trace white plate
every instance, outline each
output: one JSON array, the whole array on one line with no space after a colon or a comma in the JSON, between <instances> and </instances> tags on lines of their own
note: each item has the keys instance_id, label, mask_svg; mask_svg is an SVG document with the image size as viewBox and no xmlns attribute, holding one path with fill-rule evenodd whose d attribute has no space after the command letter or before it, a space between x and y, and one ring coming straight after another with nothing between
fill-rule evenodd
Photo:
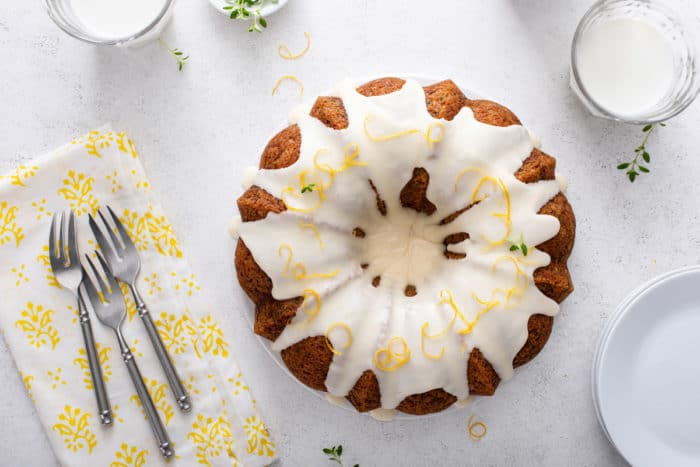
<instances>
[{"instance_id":1,"label":"white plate","mask_svg":"<svg viewBox=\"0 0 700 467\"><path fill-rule=\"evenodd\" d=\"M278 0L278 3L266 3L261 10L261 15L264 17L271 15L277 11L282 8L287 4L288 0ZM230 15L230 11L222 9L229 4L224 0L209 0L211 5L216 8L219 12L228 16Z\"/></svg>"},{"instance_id":2,"label":"white plate","mask_svg":"<svg viewBox=\"0 0 700 467\"><path fill-rule=\"evenodd\" d=\"M601 425L612 443L629 463L635 466L670 466L679 467L700 466L700 316L700 267L696 266L671 272L649 282L631 294L622 304L603 332L593 367L593 396Z\"/></svg>"},{"instance_id":3,"label":"white plate","mask_svg":"<svg viewBox=\"0 0 700 467\"><path fill-rule=\"evenodd\" d=\"M303 384L289 371L281 357L280 353L272 350L272 343L268 340L260 336L256 336L269 355L286 374L317 397L327 400L327 393L315 390ZM446 78L441 79L423 75L411 74L404 74L388 73L364 79L353 80L357 86L383 76L391 76L406 79L415 79L420 85L425 86L439 82ZM466 406L473 407L482 398L478 396L470 396L468 404L458 407L456 403L444 410L433 414L418 416L407 414L400 412L396 414L395 419L424 419L427 417L448 413ZM255 312L254 307L250 302L244 313L250 328L252 330L254 326ZM334 400L331 403L345 409L355 412L354 408L347 400ZM484 97L477 93L473 92L457 83L457 84L465 95L474 99L483 99ZM302 104L310 109L316 97L314 95L309 103ZM279 127L275 133L287 127L289 123L285 123ZM320 95L327 94L331 91L327 91Z\"/></svg>"}]
</instances>

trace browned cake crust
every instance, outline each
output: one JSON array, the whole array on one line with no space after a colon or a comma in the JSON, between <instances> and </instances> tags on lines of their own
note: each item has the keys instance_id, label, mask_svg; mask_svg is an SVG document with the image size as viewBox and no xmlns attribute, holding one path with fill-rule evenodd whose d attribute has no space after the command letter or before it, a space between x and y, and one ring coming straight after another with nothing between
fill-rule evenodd
<instances>
[{"instance_id":1,"label":"browned cake crust","mask_svg":"<svg viewBox=\"0 0 700 467\"><path fill-rule=\"evenodd\" d=\"M332 361L333 354L327 346L325 336L316 336L307 338L281 351L281 357L289 369L301 382L314 389L322 391L326 391L325 381L327 376L328 370Z\"/></svg>"},{"instance_id":2,"label":"browned cake crust","mask_svg":"<svg viewBox=\"0 0 700 467\"><path fill-rule=\"evenodd\" d=\"M397 406L397 410L406 413L414 415L423 415L440 411L448 407L458 400L456 397L440 388L438 388L419 394L412 395L407 397Z\"/></svg>"},{"instance_id":3,"label":"browned cake crust","mask_svg":"<svg viewBox=\"0 0 700 467\"><path fill-rule=\"evenodd\" d=\"M335 97L328 97L320 96L316 101L310 112L310 115L321 121L327 127L339 130L347 128L349 124L347 114L341 98Z\"/></svg>"},{"instance_id":4,"label":"browned cake crust","mask_svg":"<svg viewBox=\"0 0 700 467\"><path fill-rule=\"evenodd\" d=\"M260 169L278 169L288 167L298 160L301 144L301 132L298 126L294 124L281 131L270 140L263 153L260 159Z\"/></svg>"},{"instance_id":5,"label":"browned cake crust","mask_svg":"<svg viewBox=\"0 0 700 467\"><path fill-rule=\"evenodd\" d=\"M257 264L245 244L240 239L236 248L235 261L239 283L256 306L255 333L274 341L294 317L303 300L300 296L279 302L271 296L272 284L270 278ZM559 193L540 209L540 213L555 216L560 222L560 231L555 237L536 247L551 256L551 265L537 269L534 274L535 285L547 296L560 303L574 290L566 263L575 241L575 217L572 209L563 193ZM465 105L470 108L478 121L495 126L507 126L521 123L509 109L493 101L468 99L452 81L447 80L425 87L426 107L433 117L452 120ZM302 340L281 351L282 358L289 370L303 383L317 390L326 391L325 380L334 355L325 342L325 336L316 336ZM301 143L301 134L298 125L291 125L272 138L264 150L260 160L260 168L276 169L290 166L299 158ZM468 356L467 375L470 393L476 395L492 395L501 381L492 366L476 347ZM285 203L254 185L239 198L238 205L242 220L246 222L262 219L270 212L277 213L285 210ZM512 362L515 368L532 360L544 347L552 330L553 318L535 313L528 321L528 339ZM439 387L424 393L408 396L396 408L402 412L419 415L441 411L455 402L457 398ZM436 207L426 196L429 179L429 173L421 168L416 168L411 179L401 192L400 200L403 206L428 215L435 213ZM376 375L370 370L366 370L346 397L358 411L363 412L379 408L381 397ZM556 162L554 158L535 148L514 175L522 182L527 183L554 179ZM334 97L318 97L310 113L330 129L343 129L348 127L348 118L341 99ZM371 81L357 88L358 92L366 96L385 95L401 89L405 83L403 79L388 77ZM451 259L462 259L461 255L451 254L446 249L446 256ZM456 216L444 219L443 223L451 222ZM448 246L455 239L444 240ZM406 294L416 292L407 288ZM378 206L383 201L378 197Z\"/></svg>"},{"instance_id":6,"label":"browned cake crust","mask_svg":"<svg viewBox=\"0 0 700 467\"><path fill-rule=\"evenodd\" d=\"M360 412L365 412L379 408L381 406L379 386L378 381L374 372L370 370L365 370L347 396L350 403Z\"/></svg>"}]
</instances>

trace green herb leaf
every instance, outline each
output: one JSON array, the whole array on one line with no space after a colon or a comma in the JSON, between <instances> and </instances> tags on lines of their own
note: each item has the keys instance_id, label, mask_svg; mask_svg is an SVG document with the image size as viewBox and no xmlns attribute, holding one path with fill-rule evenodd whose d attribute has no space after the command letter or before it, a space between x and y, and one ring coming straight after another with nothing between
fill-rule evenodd
<instances>
[{"instance_id":1,"label":"green herb leaf","mask_svg":"<svg viewBox=\"0 0 700 467\"><path fill-rule=\"evenodd\" d=\"M277 4L279 0L225 0L227 4L222 8L227 11L231 10L230 18L236 20L247 20L252 18L252 21L248 28L248 32L262 32L262 28L267 28L268 23L261 13L261 9L268 3Z\"/></svg>"},{"instance_id":2,"label":"green herb leaf","mask_svg":"<svg viewBox=\"0 0 700 467\"><path fill-rule=\"evenodd\" d=\"M336 463L340 466L343 467L343 463L341 457L343 453L343 449L342 445L337 445L339 446L335 446L328 448L322 448L323 453L329 456L328 460ZM354 464L354 467L359 467L359 464Z\"/></svg>"},{"instance_id":3,"label":"green herb leaf","mask_svg":"<svg viewBox=\"0 0 700 467\"><path fill-rule=\"evenodd\" d=\"M177 48L170 48L161 38L160 42L162 46L168 50L171 55L175 58L177 65L178 71L182 71L184 66L189 58L189 55L185 56L184 53Z\"/></svg>"},{"instance_id":4,"label":"green herb leaf","mask_svg":"<svg viewBox=\"0 0 700 467\"><path fill-rule=\"evenodd\" d=\"M510 251L516 251L520 248L516 245L512 245L510 248Z\"/></svg>"},{"instance_id":5,"label":"green herb leaf","mask_svg":"<svg viewBox=\"0 0 700 467\"><path fill-rule=\"evenodd\" d=\"M523 243L522 245L521 243L521 249L522 251L524 256L527 256L528 254L528 249L527 245Z\"/></svg>"},{"instance_id":6,"label":"green herb leaf","mask_svg":"<svg viewBox=\"0 0 700 467\"><path fill-rule=\"evenodd\" d=\"M651 135L657 126L667 126L663 123L659 123L657 124L648 124L643 127L642 130L645 136L641 144L634 150L635 154L634 158L631 161L618 164L617 167L618 170L624 170L629 180L632 184L641 173L650 173L650 169L647 167L640 164L640 155L642 161L648 164L651 159L650 153L646 150L646 145Z\"/></svg>"}]
</instances>

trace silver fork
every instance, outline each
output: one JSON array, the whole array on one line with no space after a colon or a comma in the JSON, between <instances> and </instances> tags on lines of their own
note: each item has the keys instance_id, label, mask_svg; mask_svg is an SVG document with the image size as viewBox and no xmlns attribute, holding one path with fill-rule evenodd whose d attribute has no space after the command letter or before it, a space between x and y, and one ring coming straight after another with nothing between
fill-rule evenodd
<instances>
[{"instance_id":1,"label":"silver fork","mask_svg":"<svg viewBox=\"0 0 700 467\"><path fill-rule=\"evenodd\" d=\"M102 323L115 331L118 341L122 358L127 368L142 406L146 413L149 423L158 443L162 456L168 458L174 455L173 447L158 412L146 387L139 369L132 353L123 335L121 328L126 316L126 306L124 296L107 264L100 254L96 252L97 257L106 278L107 284L89 256L85 255L88 264L94 276L94 280L86 273L81 294L86 292L94 312Z\"/></svg>"},{"instance_id":2,"label":"silver fork","mask_svg":"<svg viewBox=\"0 0 700 467\"><path fill-rule=\"evenodd\" d=\"M80 262L77 240L75 214L71 210L66 227L65 214L61 213L57 224L58 214L54 214L49 235L49 250L50 262L53 274L61 286L71 292L78 302L79 318L90 372L98 408L100 423L104 425L113 425L112 413L96 348L89 314L78 294L79 287L83 280L83 272Z\"/></svg>"},{"instance_id":3,"label":"silver fork","mask_svg":"<svg viewBox=\"0 0 700 467\"><path fill-rule=\"evenodd\" d=\"M135 305L162 367L179 408L185 412L191 411L191 404L189 396L169 356L145 303L138 292L135 284L140 270L140 258L137 250L128 233L111 208L107 207L108 212L117 230L116 234L99 209L98 213L104 228L100 228L94 218L90 214L89 223L92 231L115 277L127 284L133 297ZM112 244L107 239L108 235Z\"/></svg>"}]
</instances>

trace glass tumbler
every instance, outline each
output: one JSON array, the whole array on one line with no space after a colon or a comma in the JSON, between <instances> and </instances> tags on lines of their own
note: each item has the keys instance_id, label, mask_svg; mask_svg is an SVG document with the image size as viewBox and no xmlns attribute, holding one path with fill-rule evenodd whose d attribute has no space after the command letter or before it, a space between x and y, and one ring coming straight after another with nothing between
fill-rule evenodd
<instances>
[{"instance_id":1,"label":"glass tumbler","mask_svg":"<svg viewBox=\"0 0 700 467\"><path fill-rule=\"evenodd\" d=\"M673 3L661 0L598 0L587 12L579 23L574 36L571 52L571 63L570 86L587 109L595 116L633 124L645 124L665 121L681 112L692 103L700 89L696 59L697 37L694 30L700 26L698 23L688 24L696 15L689 14L681 16L672 9L678 7L680 2ZM581 78L579 58L579 47L591 29L615 19L633 19L640 20L658 30L667 41L672 52L673 69L670 86L661 99L654 105L638 114L619 114L605 107L592 96Z\"/></svg>"},{"instance_id":2,"label":"glass tumbler","mask_svg":"<svg viewBox=\"0 0 700 467\"><path fill-rule=\"evenodd\" d=\"M98 45L132 46L144 44L158 38L171 18L175 0L164 0L163 6L157 15L141 29L122 37L116 37L101 35L93 31L78 18L72 5L72 0L45 0L49 16L67 34L82 41Z\"/></svg>"}]
</instances>

